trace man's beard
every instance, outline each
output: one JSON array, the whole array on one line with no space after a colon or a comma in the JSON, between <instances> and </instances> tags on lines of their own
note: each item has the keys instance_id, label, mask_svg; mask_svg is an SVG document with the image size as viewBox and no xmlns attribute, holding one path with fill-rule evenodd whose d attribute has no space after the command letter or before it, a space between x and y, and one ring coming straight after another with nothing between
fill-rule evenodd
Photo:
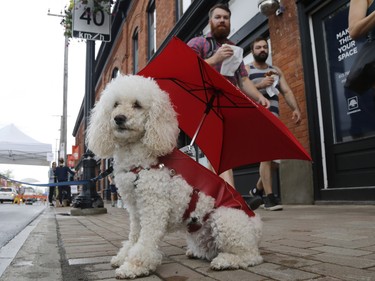
<instances>
[{"instance_id":1,"label":"man's beard","mask_svg":"<svg viewBox=\"0 0 375 281\"><path fill-rule=\"evenodd\" d=\"M222 40L226 39L230 33L230 25L229 27L222 25L215 27L211 22L210 26L211 28L211 32L214 38L219 41Z\"/></svg>"},{"instance_id":2,"label":"man's beard","mask_svg":"<svg viewBox=\"0 0 375 281\"><path fill-rule=\"evenodd\" d=\"M257 55L253 54L253 57L256 62L258 62L262 63L266 62L267 58L268 58L268 54L264 52L262 52Z\"/></svg>"}]
</instances>

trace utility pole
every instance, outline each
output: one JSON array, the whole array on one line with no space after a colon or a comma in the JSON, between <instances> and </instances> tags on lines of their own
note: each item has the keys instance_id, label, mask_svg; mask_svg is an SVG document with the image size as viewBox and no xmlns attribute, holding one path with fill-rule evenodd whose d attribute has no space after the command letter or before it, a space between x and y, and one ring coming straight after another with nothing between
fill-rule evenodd
<instances>
[{"instance_id":1,"label":"utility pole","mask_svg":"<svg viewBox=\"0 0 375 281\"><path fill-rule=\"evenodd\" d=\"M65 39L64 44L65 42L64 51L64 65L63 86L63 108L62 121L61 128L60 147L60 158L63 158L65 163L67 162L67 104L68 82L68 51L69 41L67 36L65 36Z\"/></svg>"},{"instance_id":2,"label":"utility pole","mask_svg":"<svg viewBox=\"0 0 375 281\"><path fill-rule=\"evenodd\" d=\"M63 85L63 110L61 120L60 134L59 157L57 158L63 158L65 163L66 163L67 159L67 104L68 82L68 54L69 40L68 36L65 36L64 47L64 62ZM49 12L51 11L48 11L48 15L51 16L60 17L64 17L64 15L60 14L54 14Z\"/></svg>"}]
</instances>

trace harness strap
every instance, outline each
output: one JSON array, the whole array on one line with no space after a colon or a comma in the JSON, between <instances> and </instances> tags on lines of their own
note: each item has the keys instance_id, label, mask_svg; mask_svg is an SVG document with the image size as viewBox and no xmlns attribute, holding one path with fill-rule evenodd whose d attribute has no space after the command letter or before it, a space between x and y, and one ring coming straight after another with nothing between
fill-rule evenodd
<instances>
[{"instance_id":1,"label":"harness strap","mask_svg":"<svg viewBox=\"0 0 375 281\"><path fill-rule=\"evenodd\" d=\"M188 219L193 211L197 208L196 207L199 197L199 192L201 192L197 189L194 189L191 195L191 199L189 203L188 207L185 211L183 218L184 221ZM189 233L193 233L201 229L202 228L202 224L199 222L193 222L193 221L189 223L187 227ZM206 213L202 220L202 222L203 222L207 221L211 214L211 212L207 212L209 213Z\"/></svg>"},{"instance_id":2,"label":"harness strap","mask_svg":"<svg viewBox=\"0 0 375 281\"><path fill-rule=\"evenodd\" d=\"M185 211L184 216L183 214L183 219L184 221L189 218L191 213L195 210L197 203L197 202L199 198L199 191L198 189L194 189L191 195L191 199L189 203L188 207Z\"/></svg>"}]
</instances>

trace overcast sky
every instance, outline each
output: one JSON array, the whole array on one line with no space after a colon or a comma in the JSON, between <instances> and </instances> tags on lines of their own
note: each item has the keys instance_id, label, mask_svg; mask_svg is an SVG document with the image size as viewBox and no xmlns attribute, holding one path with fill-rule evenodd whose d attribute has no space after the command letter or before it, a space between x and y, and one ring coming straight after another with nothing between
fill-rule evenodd
<instances>
[{"instance_id":1,"label":"overcast sky","mask_svg":"<svg viewBox=\"0 0 375 281\"><path fill-rule=\"evenodd\" d=\"M3 12L0 18L2 49L0 54L1 84L0 98L1 102L0 117L0 128L12 123L26 134L38 141L51 144L55 153L60 137L60 122L62 113L63 91L64 43L63 28L60 24L62 18L48 15L48 10L54 14L59 14L70 1L52 0L19 0L15 1L3 1L1 7ZM68 125L67 130L68 139L67 154L71 153L71 147L74 143L72 132L84 94L85 66L85 42L74 39L69 43L68 78ZM10 169L15 179L34 178L43 183L48 181L47 173L49 167L13 165L0 164L0 173Z\"/></svg>"}]
</instances>

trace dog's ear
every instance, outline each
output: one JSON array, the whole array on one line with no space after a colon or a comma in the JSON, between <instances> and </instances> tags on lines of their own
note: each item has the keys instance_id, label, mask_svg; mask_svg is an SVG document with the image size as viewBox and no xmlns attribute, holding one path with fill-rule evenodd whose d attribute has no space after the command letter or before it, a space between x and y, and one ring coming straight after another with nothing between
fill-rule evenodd
<instances>
[{"instance_id":1,"label":"dog's ear","mask_svg":"<svg viewBox=\"0 0 375 281\"><path fill-rule=\"evenodd\" d=\"M142 141L149 149L153 151L154 155L159 156L165 155L169 153L176 147L177 143L177 139L179 132L177 117L169 98L169 95L163 91L157 86L157 91L154 93L152 93L153 97L153 103L150 109L149 113L149 117L145 125L146 131Z\"/></svg>"},{"instance_id":2,"label":"dog's ear","mask_svg":"<svg viewBox=\"0 0 375 281\"><path fill-rule=\"evenodd\" d=\"M100 99L91 111L89 123L86 134L86 142L88 149L92 151L96 156L103 158L111 158L113 155L115 144L109 122L112 110L111 101L107 92L105 89Z\"/></svg>"}]
</instances>

